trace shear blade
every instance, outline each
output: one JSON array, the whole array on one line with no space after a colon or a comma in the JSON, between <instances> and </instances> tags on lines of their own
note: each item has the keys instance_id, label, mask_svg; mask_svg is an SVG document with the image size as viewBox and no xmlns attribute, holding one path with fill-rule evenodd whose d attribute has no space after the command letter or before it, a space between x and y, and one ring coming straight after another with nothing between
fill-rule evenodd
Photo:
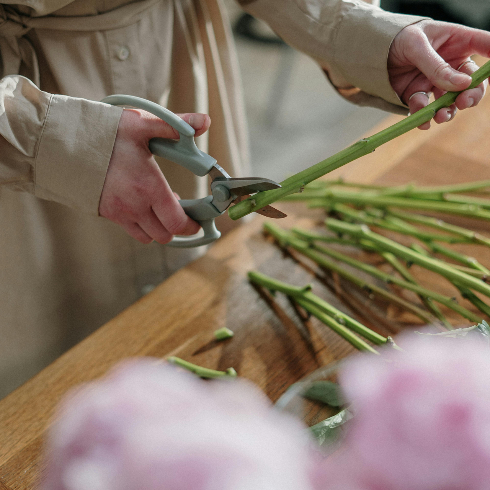
<instances>
[{"instance_id":1,"label":"shear blade","mask_svg":"<svg viewBox=\"0 0 490 490\"><path fill-rule=\"evenodd\" d=\"M218 178L214 179L213 184L224 184L235 196L242 196L261 191L265 191L280 188L281 185L269 179L254 177L246 177L244 178L232 178L226 179Z\"/></svg>"},{"instance_id":2,"label":"shear blade","mask_svg":"<svg viewBox=\"0 0 490 490\"><path fill-rule=\"evenodd\" d=\"M257 213L270 218L277 219L284 218L288 215L284 213L273 207L269 205L266 206L255 211Z\"/></svg>"},{"instance_id":3,"label":"shear blade","mask_svg":"<svg viewBox=\"0 0 490 490\"><path fill-rule=\"evenodd\" d=\"M284 213L269 205L266 206L256 211L257 213L273 219L278 219L283 218L288 216ZM236 204L252 196L248 195L238 196L233 202L233 204Z\"/></svg>"}]
</instances>

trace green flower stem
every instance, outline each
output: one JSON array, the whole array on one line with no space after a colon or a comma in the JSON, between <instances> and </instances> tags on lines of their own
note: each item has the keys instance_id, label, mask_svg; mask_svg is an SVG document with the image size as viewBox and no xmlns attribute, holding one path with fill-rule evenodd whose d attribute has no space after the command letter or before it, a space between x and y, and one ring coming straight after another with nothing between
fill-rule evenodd
<instances>
[{"instance_id":1,"label":"green flower stem","mask_svg":"<svg viewBox=\"0 0 490 490\"><path fill-rule=\"evenodd\" d=\"M376 354L379 354L374 348L347 328L336 321L330 316L306 300L300 297L297 297L293 299L301 306L319 320L341 336L359 350L369 352Z\"/></svg>"},{"instance_id":2,"label":"green flower stem","mask_svg":"<svg viewBox=\"0 0 490 490\"><path fill-rule=\"evenodd\" d=\"M291 297L297 302L299 297L307 303L322 311L333 318L336 322L342 324L346 327L374 343L380 345L387 343L387 338L380 335L373 331L354 319L339 310L317 296L309 289L292 287L288 284L255 271L250 271L248 274L249 279L254 283L271 290L281 292ZM308 311L313 314L307 306L301 305ZM290 294L292 290L294 294Z\"/></svg>"},{"instance_id":3,"label":"green flower stem","mask_svg":"<svg viewBox=\"0 0 490 490\"><path fill-rule=\"evenodd\" d=\"M471 196L461 195L447 193L442 195L442 199L447 202L451 202L465 204L474 205L486 209L490 209L490 199L485 199Z\"/></svg>"},{"instance_id":4,"label":"green flower stem","mask_svg":"<svg viewBox=\"0 0 490 490\"><path fill-rule=\"evenodd\" d=\"M368 240L362 239L357 239L357 240L345 238L331 237L323 235L293 227L291 228L291 232L296 235L303 240L307 242L319 241L323 243L332 243L336 244L352 246L358 248L360 247L364 250L371 252L378 253L378 249L373 243Z\"/></svg>"},{"instance_id":5,"label":"green flower stem","mask_svg":"<svg viewBox=\"0 0 490 490\"><path fill-rule=\"evenodd\" d=\"M368 212L357 210L343 204L336 203L330 208L344 216L346 216L357 222L368 224L400 233L400 234L409 235L424 241L430 240L433 241L442 241L452 243L466 242L468 240L451 235L448 235L429 233L423 231L399 219L397 221L393 220L385 219L379 217L371 216Z\"/></svg>"},{"instance_id":6,"label":"green flower stem","mask_svg":"<svg viewBox=\"0 0 490 490\"><path fill-rule=\"evenodd\" d=\"M219 341L228 339L233 337L234 336L234 332L228 328L227 327L223 327L214 331L214 335L215 339Z\"/></svg>"},{"instance_id":7,"label":"green flower stem","mask_svg":"<svg viewBox=\"0 0 490 490\"><path fill-rule=\"evenodd\" d=\"M487 282L490 278L487 274L479 270L473 269L463 266L456 264L451 264L451 268L452 267L459 271L469 275L477 278L483 281ZM427 257L431 257L431 254L427 250L417 243L414 243L409 247L413 250Z\"/></svg>"},{"instance_id":8,"label":"green flower stem","mask_svg":"<svg viewBox=\"0 0 490 490\"><path fill-rule=\"evenodd\" d=\"M488 305L470 290L456 284L456 286L459 290L462 296L469 301L488 317L490 318L490 306Z\"/></svg>"},{"instance_id":9,"label":"green flower stem","mask_svg":"<svg viewBox=\"0 0 490 490\"><path fill-rule=\"evenodd\" d=\"M367 251L379 253L405 280L417 284L417 282L404 265L392 254L388 252L382 252L380 253L373 243L366 240L359 240L358 242L352 241L348 244L360 246ZM452 326L440 309L431 299L419 294L419 298L432 313L447 329L452 329ZM309 241L313 241L319 238L319 241L325 242L324 236L308 232L295 228L290 231ZM345 244L345 240L341 239L337 239L337 243Z\"/></svg>"},{"instance_id":10,"label":"green flower stem","mask_svg":"<svg viewBox=\"0 0 490 490\"><path fill-rule=\"evenodd\" d=\"M402 276L402 278L411 283L419 285L418 283L409 271L392 253L388 252L381 252L381 256ZM452 330L453 328L451 324L447 319L438 306L434 303L432 299L422 294L418 294L419 298L432 313L435 317L439 319L440 321L447 329Z\"/></svg>"},{"instance_id":11,"label":"green flower stem","mask_svg":"<svg viewBox=\"0 0 490 490\"><path fill-rule=\"evenodd\" d=\"M349 182L345 182L341 179L331 181L325 180L313 182L307 186L316 189L334 186L353 187L360 189L366 189L379 191L385 195L398 195L402 196L423 195L443 195L447 193L456 193L476 191L488 188L490 188L490 180L485 180L438 186L428 186L418 187L412 183L399 186L376 185L368 184L361 184Z\"/></svg>"},{"instance_id":12,"label":"green flower stem","mask_svg":"<svg viewBox=\"0 0 490 490\"><path fill-rule=\"evenodd\" d=\"M357 242L353 240L337 239L331 239L326 236L294 228L291 231L301 238L310 242L317 240L323 243L331 243L347 244L355 246L359 246L368 251L380 253L400 274L406 281L418 284L405 266L392 254L388 252L379 252L374 243L362 239ZM425 295L419 293L418 296L425 305L440 322L449 330L453 329L451 324L434 301ZM487 309L486 304L475 295L466 287L464 296L463 290L460 286L459 289L464 297L472 302L481 312L486 313ZM481 279L487 277L483 272L471 269L465 267L461 267L461 271L467 273L472 274ZM426 256L430 256L428 252L416 243L411 246L420 253ZM452 298L446 298L447 301L452 301ZM453 265L453 267L458 268L458 266ZM467 316L469 312L462 316ZM450 307L453 305L448 303Z\"/></svg>"},{"instance_id":13,"label":"green flower stem","mask_svg":"<svg viewBox=\"0 0 490 490\"><path fill-rule=\"evenodd\" d=\"M367 251L379 253L379 251L375 244L365 239L358 239L356 240L345 237L339 238L316 233L297 228L293 228L290 230L300 238L306 241L319 241L323 243L332 243L357 247L361 247ZM451 264L452 267L462 272L477 278L486 282L490 279L490 275L485 273L480 270L470 268L456 264ZM430 253L417 244L412 244L411 247L416 251L430 257Z\"/></svg>"},{"instance_id":14,"label":"green flower stem","mask_svg":"<svg viewBox=\"0 0 490 490\"><path fill-rule=\"evenodd\" d=\"M488 275L481 271L456 264L451 264L451 267L464 273L477 278L485 282L489 279ZM414 243L409 247L413 250L427 257L431 257L430 253L424 248L418 244Z\"/></svg>"},{"instance_id":15,"label":"green flower stem","mask_svg":"<svg viewBox=\"0 0 490 490\"><path fill-rule=\"evenodd\" d=\"M452 282L457 282L464 286L479 292L490 297L490 286L482 281L461 272L443 262L433 258L424 256L411 249L378 234L372 231L365 225L355 225L344 223L338 220L331 219L327 219L326 222L328 228L335 232L365 238L373 242L382 250L391 252L405 260L419 265L442 275Z\"/></svg>"},{"instance_id":16,"label":"green flower stem","mask_svg":"<svg viewBox=\"0 0 490 490\"><path fill-rule=\"evenodd\" d=\"M481 271L476 269L472 269L458 264L451 264L452 267L459 271L481 280L488 283L490 279L489 275Z\"/></svg>"},{"instance_id":17,"label":"green flower stem","mask_svg":"<svg viewBox=\"0 0 490 490\"><path fill-rule=\"evenodd\" d=\"M297 238L293 235L270 223L264 223L264 230L273 236L278 242L283 247L289 246L301 253L315 262L321 267L335 272L360 288L385 299L411 312L423 320L425 323L430 324L434 322L434 317L422 309L398 296L372 283L366 281L357 275L349 272L338 264L329 260L322 254L312 249L309 244Z\"/></svg>"},{"instance_id":18,"label":"green flower stem","mask_svg":"<svg viewBox=\"0 0 490 490\"><path fill-rule=\"evenodd\" d=\"M388 128L381 131L371 137L360 140L349 147L315 165L296 174L281 182L281 188L260 192L243 201L229 208L228 213L231 219L235 220L274 202L290 194L301 191L305 185L334 170L350 162L371 152L383 144L411 130L432 119L438 110L451 105L459 94L458 92L448 92L425 107ZM490 62L487 62L472 75L473 81L469 88L477 86L490 76Z\"/></svg>"},{"instance_id":19,"label":"green flower stem","mask_svg":"<svg viewBox=\"0 0 490 490\"><path fill-rule=\"evenodd\" d=\"M490 246L490 238L487 238L471 230L455 225L447 223L440 219L401 211L395 211L390 209L385 213L411 222L417 223L452 233L466 238L470 241L474 243Z\"/></svg>"},{"instance_id":20,"label":"green flower stem","mask_svg":"<svg viewBox=\"0 0 490 490\"><path fill-rule=\"evenodd\" d=\"M358 206L364 206L368 205L375 206L382 208L405 208L444 213L457 215L481 219L490 220L490 211L478 207L470 204L462 204L447 202L417 199L401 197L388 197L349 192L337 192L329 191L328 195L322 198L311 197L308 203L309 207L314 208L330 208L334 202L349 203ZM305 191L304 196L300 195L288 196L288 200L306 200L310 196Z\"/></svg>"},{"instance_id":21,"label":"green flower stem","mask_svg":"<svg viewBox=\"0 0 490 490\"><path fill-rule=\"evenodd\" d=\"M433 252L440 253L459 262L464 265L470 268L481 271L486 275L490 275L490 271L482 265L474 258L461 253L455 251L436 243L428 242L430 243L426 243Z\"/></svg>"},{"instance_id":22,"label":"green flower stem","mask_svg":"<svg viewBox=\"0 0 490 490\"><path fill-rule=\"evenodd\" d=\"M420 245L416 243L412 243L410 247L411 249L420 254L427 257L431 257L430 252Z\"/></svg>"},{"instance_id":23,"label":"green flower stem","mask_svg":"<svg viewBox=\"0 0 490 490\"><path fill-rule=\"evenodd\" d=\"M310 241L317 240L326 243L332 243L337 244L357 247L359 244L359 242L355 240L327 236L296 228L293 228L290 230L300 238L306 241Z\"/></svg>"},{"instance_id":24,"label":"green flower stem","mask_svg":"<svg viewBox=\"0 0 490 490\"><path fill-rule=\"evenodd\" d=\"M225 371L219 371L207 368L202 367L184 360L180 358L172 356L172 357L167 358L167 361L171 363L188 370L194 373L202 378L212 378L233 377L237 377L237 373L233 368L229 368Z\"/></svg>"},{"instance_id":25,"label":"green flower stem","mask_svg":"<svg viewBox=\"0 0 490 490\"><path fill-rule=\"evenodd\" d=\"M461 293L462 297L468 300L482 312L488 316L490 312L490 307L485 303L476 295L469 289L455 282L454 285ZM470 274L475 273L481 274L485 278L487 277L485 273L479 270L471 269L464 267L460 267L453 264L452 266L463 272L470 273ZM426 256L430 256L428 251L424 248L417 244L412 244L411 248L416 251Z\"/></svg>"},{"instance_id":26,"label":"green flower stem","mask_svg":"<svg viewBox=\"0 0 490 490\"><path fill-rule=\"evenodd\" d=\"M406 267L392 254L388 252L379 252L374 243L362 239L357 241L340 238L335 239L322 235L294 228L291 231L301 238L310 242L317 240L323 243L332 243L347 244L353 246L360 246L367 251L380 253L404 279L417 285L417 283ZM432 313L446 328L451 329L453 328L451 324L434 301L424 295L419 294L419 298ZM462 287L458 288L464 297L469 300L481 311L485 314L489 307L468 289L466 289L464 296ZM460 271L482 280L487 279L488 275L482 271L452 264L451 266ZM429 253L419 245L413 243L412 248L425 256L430 257Z\"/></svg>"},{"instance_id":27,"label":"green flower stem","mask_svg":"<svg viewBox=\"0 0 490 490\"><path fill-rule=\"evenodd\" d=\"M421 286L398 278L385 273L374 267L352 258L341 253L322 246L316 245L315 249L320 252L366 272L367 273L384 281L388 284L395 284L406 289L434 300L452 309L464 317L472 321L480 321L479 317L463 307L457 304L453 299L427 289Z\"/></svg>"},{"instance_id":28,"label":"green flower stem","mask_svg":"<svg viewBox=\"0 0 490 490\"><path fill-rule=\"evenodd\" d=\"M448 193L456 193L469 192L489 188L490 186L490 180L480 180L482 181L477 181L454 184L447 185L435 186L413 187L411 194L415 194L420 195L427 194L431 195L436 194L442 195ZM389 186L386 187L390 188Z\"/></svg>"}]
</instances>

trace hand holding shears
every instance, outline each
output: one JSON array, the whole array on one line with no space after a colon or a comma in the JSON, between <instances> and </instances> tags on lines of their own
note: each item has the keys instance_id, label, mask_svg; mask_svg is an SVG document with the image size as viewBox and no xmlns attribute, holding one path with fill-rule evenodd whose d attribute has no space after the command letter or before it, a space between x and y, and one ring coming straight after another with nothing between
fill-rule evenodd
<instances>
[{"instance_id":1,"label":"hand holding shears","mask_svg":"<svg viewBox=\"0 0 490 490\"><path fill-rule=\"evenodd\" d=\"M194 140L195 130L179 117L170 111L155 103L136 97L124 95L113 95L105 98L102 102L115 105L139 108L151 113L160 118L177 130L180 136L179 140L156 138L150 139L149 146L151 153L167 158L183 166L199 176L209 175L211 179L211 194L201 199L185 200L179 201L186 214L201 225L204 232L204 236L180 237L175 237L168 245L176 247L195 247L208 244L219 238L220 233L216 228L214 220L220 215L235 201L240 200L241 196L248 195L256 192L280 187L278 184L268 179L254 177L246 178L232 178L219 166L214 158L198 149ZM282 217L286 215L267 205L264 209L257 211L270 217Z\"/></svg>"}]
</instances>

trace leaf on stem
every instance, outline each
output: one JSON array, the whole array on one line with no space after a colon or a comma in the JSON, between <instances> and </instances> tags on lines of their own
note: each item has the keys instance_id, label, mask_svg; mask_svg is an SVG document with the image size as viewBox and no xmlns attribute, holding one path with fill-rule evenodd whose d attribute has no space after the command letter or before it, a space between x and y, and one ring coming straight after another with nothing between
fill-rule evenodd
<instances>
[{"instance_id":1,"label":"leaf on stem","mask_svg":"<svg viewBox=\"0 0 490 490\"><path fill-rule=\"evenodd\" d=\"M333 382L324 380L320 380L312 383L302 395L303 397L313 401L317 401L332 407L340 407L345 404L345 401L339 385Z\"/></svg>"}]
</instances>

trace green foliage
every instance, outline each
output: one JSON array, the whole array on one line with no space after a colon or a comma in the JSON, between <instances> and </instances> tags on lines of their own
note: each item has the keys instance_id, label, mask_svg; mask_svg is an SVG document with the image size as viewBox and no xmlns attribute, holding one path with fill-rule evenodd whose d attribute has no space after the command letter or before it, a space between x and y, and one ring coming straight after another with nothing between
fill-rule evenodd
<instances>
[{"instance_id":1,"label":"green foliage","mask_svg":"<svg viewBox=\"0 0 490 490\"><path fill-rule=\"evenodd\" d=\"M312 382L312 384L302 396L310 400L317 401L333 407L340 407L345 404L339 384L329 381L323 380Z\"/></svg>"}]
</instances>

